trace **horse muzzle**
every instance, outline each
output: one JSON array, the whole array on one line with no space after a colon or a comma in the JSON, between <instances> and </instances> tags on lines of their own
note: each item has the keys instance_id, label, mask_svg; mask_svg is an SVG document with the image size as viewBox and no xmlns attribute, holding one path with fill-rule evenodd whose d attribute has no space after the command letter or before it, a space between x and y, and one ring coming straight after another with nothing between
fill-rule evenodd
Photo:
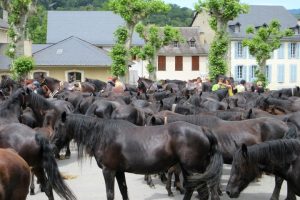
<instances>
[{"instance_id":1,"label":"horse muzzle","mask_svg":"<svg viewBox=\"0 0 300 200\"><path fill-rule=\"evenodd\" d=\"M227 195L231 198L238 198L240 194L241 193L237 190L239 189L233 189L227 188L226 191Z\"/></svg>"}]
</instances>

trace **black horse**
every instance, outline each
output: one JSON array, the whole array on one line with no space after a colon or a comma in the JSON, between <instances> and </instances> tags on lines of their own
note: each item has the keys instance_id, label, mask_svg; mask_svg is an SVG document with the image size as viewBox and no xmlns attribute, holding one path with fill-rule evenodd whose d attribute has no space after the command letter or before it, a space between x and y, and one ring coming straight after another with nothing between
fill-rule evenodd
<instances>
[{"instance_id":1,"label":"black horse","mask_svg":"<svg viewBox=\"0 0 300 200\"><path fill-rule=\"evenodd\" d=\"M53 188L59 196L67 200L71 200L76 199L72 193L69 189L65 184L59 172L57 164L53 155L52 149L50 144L48 140L40 134L34 130L25 125L18 123L12 123L5 125L0 126L0 148L11 148L15 150L32 168L33 173L37 176L38 180L41 185L41 189L45 192L49 200L54 200L52 189ZM33 190L35 189L31 188L31 194L34 194Z\"/></svg>"},{"instance_id":2,"label":"black horse","mask_svg":"<svg viewBox=\"0 0 300 200\"><path fill-rule=\"evenodd\" d=\"M288 185L288 193L295 197L287 199L296 199L294 193L300 197L300 173L299 169L300 163L300 144L299 140L287 139L289 140L277 140L259 144L248 147L244 145L235 153L230 176L226 191L228 195L232 198L237 198L242 190L246 188L251 181L258 177L264 172L265 172L279 176L287 181Z\"/></svg>"},{"instance_id":3,"label":"black horse","mask_svg":"<svg viewBox=\"0 0 300 200\"><path fill-rule=\"evenodd\" d=\"M79 157L83 156L83 148L90 156L94 156L99 167L102 168L106 186L107 200L114 200L114 180L116 176L122 196L124 200L128 199L127 189L125 177L125 172L141 174L146 174L157 173L166 170L178 162L181 166L185 182L186 193L183 200L190 200L193 192L199 185L204 186L206 189L202 191L202 197L208 197L208 187L211 191L212 199L220 199L216 188L218 188L222 169L222 157L217 148L217 140L208 129L183 122L178 122L164 126L144 127L136 126L126 121L120 120L107 120L81 115L63 113L61 118L56 122L54 135L52 141L58 148L63 147L68 141L74 138L78 145ZM192 173L204 173L194 179Z\"/></svg>"}]
</instances>

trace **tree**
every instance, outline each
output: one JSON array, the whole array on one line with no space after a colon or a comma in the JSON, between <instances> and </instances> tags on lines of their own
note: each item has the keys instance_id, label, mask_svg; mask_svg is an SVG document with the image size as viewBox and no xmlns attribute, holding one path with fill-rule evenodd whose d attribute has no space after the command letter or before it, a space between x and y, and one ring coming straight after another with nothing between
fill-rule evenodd
<instances>
[{"instance_id":1,"label":"tree","mask_svg":"<svg viewBox=\"0 0 300 200\"><path fill-rule=\"evenodd\" d=\"M9 25L8 36L10 37L11 41L8 48L7 55L13 59L15 59L16 56L20 56L24 54L24 42L27 36L26 25L28 21L28 17L32 14L35 13L35 5L37 4L37 0L0 0L0 3L1 7L9 13L8 19Z\"/></svg>"},{"instance_id":2,"label":"tree","mask_svg":"<svg viewBox=\"0 0 300 200\"><path fill-rule=\"evenodd\" d=\"M256 72L257 80L255 81L262 81L265 88L267 84L265 73L265 69L267 60L271 58L271 53L280 47L282 38L285 37L294 35L291 29L287 29L282 31L280 29L281 25L277 20L273 20L269 25L262 26L258 29L256 29L252 26L247 28L246 33L250 34L249 38L243 40L243 46L248 46L250 54L256 58L256 61L259 67L258 71Z\"/></svg>"},{"instance_id":3,"label":"tree","mask_svg":"<svg viewBox=\"0 0 300 200\"><path fill-rule=\"evenodd\" d=\"M156 80L156 67L155 63L156 61L157 51L162 47L168 45L172 42L174 41L183 42L183 39L181 34L178 29L174 28L170 26L167 26L160 28L155 25L150 25L146 26L141 23L139 23L136 27L136 32L138 33L140 37L144 39L145 43L145 45L141 48L137 47L131 49L131 54L132 56L136 56L144 60L148 61L147 69L150 75L150 79Z\"/></svg>"},{"instance_id":4,"label":"tree","mask_svg":"<svg viewBox=\"0 0 300 200\"><path fill-rule=\"evenodd\" d=\"M36 15L32 15L32 16L28 18L28 22L26 26L26 27L28 31L28 36L31 41L32 39L32 42L38 44L42 44L46 43L47 27L47 13L44 7L42 6L38 6Z\"/></svg>"},{"instance_id":5,"label":"tree","mask_svg":"<svg viewBox=\"0 0 300 200\"><path fill-rule=\"evenodd\" d=\"M127 37L125 43L121 45L125 48L122 54L125 50L127 56L123 57L125 65L115 65L116 62L113 60L112 68L116 67L123 68L118 70L112 69L112 71L117 72L117 71L121 72L127 70L129 54L132 43L132 38L134 31L136 25L141 21L147 18L149 15L157 13L166 12L170 9L169 5L165 4L162 0L110 0L109 3L110 8L117 14L118 14L124 19L126 23L125 27L127 31ZM119 42L117 40L116 45L118 47L114 47L112 51L118 52L117 50L121 52L120 49L121 47ZM118 58L118 63L121 63L120 58L115 55L111 59ZM121 74L115 74L118 75L123 75Z\"/></svg>"},{"instance_id":6,"label":"tree","mask_svg":"<svg viewBox=\"0 0 300 200\"><path fill-rule=\"evenodd\" d=\"M229 43L229 37L227 31L228 22L234 19L240 14L247 13L248 9L248 6L244 4L241 4L239 0L199 0L198 4L195 5L195 9L199 12L203 12L203 11L207 12L210 16L210 20L209 22L211 27L215 32L215 36L210 48L209 55L209 72L210 78L215 79L217 75L221 74L225 75L227 71L227 58Z\"/></svg>"},{"instance_id":7,"label":"tree","mask_svg":"<svg viewBox=\"0 0 300 200\"><path fill-rule=\"evenodd\" d=\"M13 61L11 71L15 79L25 79L23 78L27 77L28 73L35 67L35 63L32 57L22 56L19 57Z\"/></svg>"}]
</instances>

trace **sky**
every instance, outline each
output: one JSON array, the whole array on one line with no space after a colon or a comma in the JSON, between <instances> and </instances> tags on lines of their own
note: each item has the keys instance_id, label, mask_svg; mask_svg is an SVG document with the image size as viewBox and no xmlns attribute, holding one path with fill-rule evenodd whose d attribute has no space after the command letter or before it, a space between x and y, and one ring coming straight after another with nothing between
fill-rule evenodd
<instances>
[{"instance_id":1,"label":"sky","mask_svg":"<svg viewBox=\"0 0 300 200\"><path fill-rule=\"evenodd\" d=\"M252 5L281 5L287 8L288 9L300 9L300 0L241 0L242 3L246 3ZM182 7L187 7L193 9L194 9L194 4L198 2L198 0L164 0L165 2L170 3L176 4Z\"/></svg>"}]
</instances>

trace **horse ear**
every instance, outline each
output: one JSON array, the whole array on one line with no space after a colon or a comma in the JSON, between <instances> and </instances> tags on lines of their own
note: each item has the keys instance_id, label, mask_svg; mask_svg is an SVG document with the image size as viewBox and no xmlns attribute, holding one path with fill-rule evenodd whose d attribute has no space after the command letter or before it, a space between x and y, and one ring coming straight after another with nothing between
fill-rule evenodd
<instances>
[{"instance_id":1,"label":"horse ear","mask_svg":"<svg viewBox=\"0 0 300 200\"><path fill-rule=\"evenodd\" d=\"M280 92L278 96L280 99L282 97L282 93Z\"/></svg>"},{"instance_id":2,"label":"horse ear","mask_svg":"<svg viewBox=\"0 0 300 200\"><path fill-rule=\"evenodd\" d=\"M140 96L140 92L137 92L137 96Z\"/></svg>"},{"instance_id":3,"label":"horse ear","mask_svg":"<svg viewBox=\"0 0 300 200\"><path fill-rule=\"evenodd\" d=\"M63 112L61 116L62 123L63 122L67 121L66 120L67 115L66 112Z\"/></svg>"},{"instance_id":4,"label":"horse ear","mask_svg":"<svg viewBox=\"0 0 300 200\"><path fill-rule=\"evenodd\" d=\"M296 86L297 91L299 92L300 91L300 87L298 86Z\"/></svg>"},{"instance_id":5,"label":"horse ear","mask_svg":"<svg viewBox=\"0 0 300 200\"><path fill-rule=\"evenodd\" d=\"M173 93L173 88L172 89L171 87L170 92Z\"/></svg>"},{"instance_id":6,"label":"horse ear","mask_svg":"<svg viewBox=\"0 0 300 200\"><path fill-rule=\"evenodd\" d=\"M242 153L243 157L247 159L248 157L248 150L246 145L244 144L242 144Z\"/></svg>"},{"instance_id":7,"label":"horse ear","mask_svg":"<svg viewBox=\"0 0 300 200\"><path fill-rule=\"evenodd\" d=\"M160 102L161 106L163 106L163 101L161 99Z\"/></svg>"},{"instance_id":8,"label":"horse ear","mask_svg":"<svg viewBox=\"0 0 300 200\"><path fill-rule=\"evenodd\" d=\"M32 90L27 87L26 89L26 93L29 94L31 94Z\"/></svg>"},{"instance_id":9,"label":"horse ear","mask_svg":"<svg viewBox=\"0 0 300 200\"><path fill-rule=\"evenodd\" d=\"M246 119L251 119L251 116L253 113L252 107L251 110L250 108L247 114Z\"/></svg>"},{"instance_id":10,"label":"horse ear","mask_svg":"<svg viewBox=\"0 0 300 200\"><path fill-rule=\"evenodd\" d=\"M202 90L199 95L201 97L203 94Z\"/></svg>"},{"instance_id":11,"label":"horse ear","mask_svg":"<svg viewBox=\"0 0 300 200\"><path fill-rule=\"evenodd\" d=\"M154 116L152 116L151 119L151 124L154 125L155 125L156 120Z\"/></svg>"},{"instance_id":12,"label":"horse ear","mask_svg":"<svg viewBox=\"0 0 300 200\"><path fill-rule=\"evenodd\" d=\"M176 103L178 101L178 97L176 95L175 100Z\"/></svg>"}]
</instances>

